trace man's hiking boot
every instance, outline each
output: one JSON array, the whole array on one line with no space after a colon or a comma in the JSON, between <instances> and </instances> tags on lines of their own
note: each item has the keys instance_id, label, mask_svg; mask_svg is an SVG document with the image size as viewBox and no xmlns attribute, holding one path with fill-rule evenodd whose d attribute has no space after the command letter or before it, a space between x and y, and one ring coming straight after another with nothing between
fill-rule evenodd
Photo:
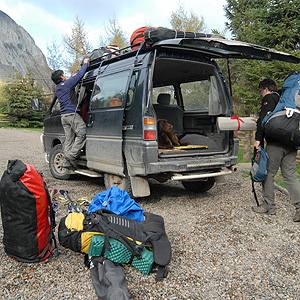
<instances>
[{"instance_id":1,"label":"man's hiking boot","mask_svg":"<svg viewBox=\"0 0 300 300\"><path fill-rule=\"evenodd\" d=\"M72 166L70 162L68 161L70 160L64 159L61 166L64 168L68 168Z\"/></svg>"},{"instance_id":2,"label":"man's hiking boot","mask_svg":"<svg viewBox=\"0 0 300 300\"><path fill-rule=\"evenodd\" d=\"M296 209L295 215L293 217L293 221L296 222L300 222L300 208L298 209Z\"/></svg>"},{"instance_id":3,"label":"man's hiking boot","mask_svg":"<svg viewBox=\"0 0 300 300\"><path fill-rule=\"evenodd\" d=\"M71 160L64 159L64 160L61 166L64 168L68 169L73 170L77 167L77 165L74 159L74 164L73 164ZM73 165L75 164L75 166Z\"/></svg>"},{"instance_id":4,"label":"man's hiking boot","mask_svg":"<svg viewBox=\"0 0 300 300\"><path fill-rule=\"evenodd\" d=\"M72 167L76 169L77 168L77 164L75 159L70 159L69 161Z\"/></svg>"},{"instance_id":5,"label":"man's hiking boot","mask_svg":"<svg viewBox=\"0 0 300 300\"><path fill-rule=\"evenodd\" d=\"M260 206L256 206L252 207L252 210L257 213L264 213L270 215L275 215L276 213L275 209L274 211L267 210L263 205L263 204L258 205Z\"/></svg>"}]
</instances>

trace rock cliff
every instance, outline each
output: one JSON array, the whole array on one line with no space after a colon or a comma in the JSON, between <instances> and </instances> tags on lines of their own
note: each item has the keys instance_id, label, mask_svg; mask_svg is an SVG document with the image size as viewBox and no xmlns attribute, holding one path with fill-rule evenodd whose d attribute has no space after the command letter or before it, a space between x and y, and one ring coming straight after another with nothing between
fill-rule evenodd
<instances>
[{"instance_id":1,"label":"rock cliff","mask_svg":"<svg viewBox=\"0 0 300 300\"><path fill-rule=\"evenodd\" d=\"M28 32L27 32L5 13L0 10L0 78L2 82L6 81L11 73L19 72L24 75L28 72L29 68L36 79L36 82L48 92L51 92L51 84L50 80L51 72L49 68L45 57L40 49L36 46L35 42Z\"/></svg>"}]
</instances>

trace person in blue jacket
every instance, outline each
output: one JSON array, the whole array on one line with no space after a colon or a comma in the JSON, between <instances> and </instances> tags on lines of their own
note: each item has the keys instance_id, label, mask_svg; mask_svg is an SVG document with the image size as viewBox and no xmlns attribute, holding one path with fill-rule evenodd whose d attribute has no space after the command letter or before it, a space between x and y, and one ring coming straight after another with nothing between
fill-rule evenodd
<instances>
[{"instance_id":1,"label":"person in blue jacket","mask_svg":"<svg viewBox=\"0 0 300 300\"><path fill-rule=\"evenodd\" d=\"M77 96L74 87L80 80L84 76L89 62L89 58L85 58L82 66L78 73L73 76L67 80L62 70L57 70L53 72L51 78L56 85L55 90L55 94L57 97L60 104L61 123L64 129L65 135L65 140L63 149L64 157L64 161L62 166L66 168L77 168L76 158L79 154L85 143L86 135L86 125L79 113L80 109L73 103L77 103Z\"/></svg>"}]
</instances>

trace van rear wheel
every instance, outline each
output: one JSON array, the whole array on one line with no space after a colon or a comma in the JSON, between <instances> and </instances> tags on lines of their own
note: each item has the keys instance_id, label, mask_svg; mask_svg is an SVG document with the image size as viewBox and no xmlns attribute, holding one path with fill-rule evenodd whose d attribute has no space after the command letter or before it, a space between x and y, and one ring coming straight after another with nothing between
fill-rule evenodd
<instances>
[{"instance_id":1,"label":"van rear wheel","mask_svg":"<svg viewBox=\"0 0 300 300\"><path fill-rule=\"evenodd\" d=\"M215 182L215 181L214 177L209 177L207 178L202 180L192 181L181 181L185 189L192 192L199 193L205 192L211 189L213 186Z\"/></svg>"},{"instance_id":2,"label":"van rear wheel","mask_svg":"<svg viewBox=\"0 0 300 300\"><path fill-rule=\"evenodd\" d=\"M62 146L63 145L59 144L54 147L53 148L50 153L49 165L50 171L54 178L64 180L70 179L71 175L68 169L62 167L63 159L64 161L64 156L62 150Z\"/></svg>"},{"instance_id":3,"label":"van rear wheel","mask_svg":"<svg viewBox=\"0 0 300 300\"><path fill-rule=\"evenodd\" d=\"M115 185L118 186L119 189L124 190L132 197L132 192L130 179L128 175L126 173L126 176L124 177L117 175L106 173L104 175L104 183L105 187L107 190L111 188L111 187Z\"/></svg>"}]
</instances>

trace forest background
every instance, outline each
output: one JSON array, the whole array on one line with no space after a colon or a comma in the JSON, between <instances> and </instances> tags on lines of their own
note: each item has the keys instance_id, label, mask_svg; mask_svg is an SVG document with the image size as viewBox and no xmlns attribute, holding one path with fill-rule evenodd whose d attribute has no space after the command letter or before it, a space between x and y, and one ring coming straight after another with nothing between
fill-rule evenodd
<instances>
[{"instance_id":1,"label":"forest background","mask_svg":"<svg viewBox=\"0 0 300 300\"><path fill-rule=\"evenodd\" d=\"M217 33L223 35L229 32L233 39L260 45L299 56L300 26L299 12L300 8L300 0L287 1L283 0L258 0L254 1L240 0L227 0L224 11L228 21L222 31L212 28L207 28L204 16L200 16L180 5L171 14L169 20L171 29L196 32ZM291 72L296 71L298 67L293 64L275 61L275 62L236 60L229 60L234 108L235 113L241 116L257 115L261 102L258 91L258 84L260 80L267 77L272 78L276 81L279 89L285 79ZM43 116L32 111L31 106L31 99L45 93L34 81L31 70L24 77L20 74L14 74L7 83L2 83L0 87L0 113L9 115L10 125L20 127L41 127ZM61 44L54 40L47 48L47 61L50 69L54 70L63 67L64 71L70 76L75 73L78 69L84 55L93 50L90 42L87 37L84 21L77 15L72 26L70 35L65 35ZM117 14L107 20L105 27L106 35L99 37L98 46L118 45L121 49L129 45L129 39L124 30L119 24ZM220 60L219 63L228 82L228 74L227 61ZM145 24L145 26L155 26L155 24Z\"/></svg>"}]
</instances>

